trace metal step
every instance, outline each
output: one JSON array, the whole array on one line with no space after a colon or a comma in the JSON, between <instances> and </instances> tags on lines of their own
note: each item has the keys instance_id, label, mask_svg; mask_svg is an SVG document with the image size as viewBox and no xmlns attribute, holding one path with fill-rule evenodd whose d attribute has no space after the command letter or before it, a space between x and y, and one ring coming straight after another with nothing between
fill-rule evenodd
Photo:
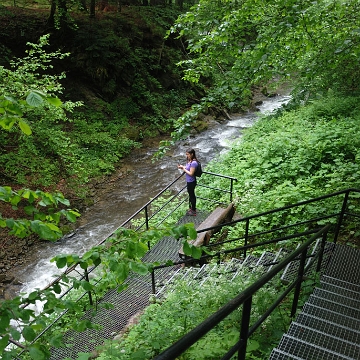
<instances>
[{"instance_id":1,"label":"metal step","mask_svg":"<svg viewBox=\"0 0 360 360\"><path fill-rule=\"evenodd\" d=\"M314 295L311 295L308 300L308 303L312 304L316 306L321 307L352 318L360 320L360 309L356 309L351 307L321 298Z\"/></svg>"},{"instance_id":2,"label":"metal step","mask_svg":"<svg viewBox=\"0 0 360 360\"><path fill-rule=\"evenodd\" d=\"M270 252L266 252L266 251L262 253L259 259L256 264L256 266L261 267L263 267L265 273L266 272L269 270L269 264L272 264L275 258L275 254Z\"/></svg>"},{"instance_id":3,"label":"metal step","mask_svg":"<svg viewBox=\"0 0 360 360\"><path fill-rule=\"evenodd\" d=\"M360 309L360 301L329 291L324 289L319 288L315 288L313 294L314 296L322 298L327 300L333 302L349 307L356 309Z\"/></svg>"},{"instance_id":4,"label":"metal step","mask_svg":"<svg viewBox=\"0 0 360 360\"><path fill-rule=\"evenodd\" d=\"M164 296L166 292L171 292L171 285L177 281L186 281L189 285L195 282L200 282L201 285L209 281L213 282L215 277L217 281L229 281L229 279L234 277L234 273L239 274L238 270L242 268L242 261L234 258L228 262L219 264L206 264L199 267L188 267L184 268L180 266L167 275L162 277L156 284L156 292L155 296L158 297Z\"/></svg>"},{"instance_id":5,"label":"metal step","mask_svg":"<svg viewBox=\"0 0 360 360\"><path fill-rule=\"evenodd\" d=\"M283 273L281 277L281 280L286 284L294 280L298 274L299 267L300 261L300 255L298 258L288 264L285 268ZM305 264L305 268L312 261L312 257L310 257L310 255L314 255L320 248L321 243L321 239L317 239L313 245L313 247L308 250L307 255L308 257ZM296 248L296 249L302 245L299 243ZM316 264L316 263L311 266L315 268Z\"/></svg>"},{"instance_id":6,"label":"metal step","mask_svg":"<svg viewBox=\"0 0 360 360\"><path fill-rule=\"evenodd\" d=\"M300 313L296 318L296 322L303 325L311 328L315 330L321 331L332 336L349 341L356 344L360 344L360 331L357 331L346 326L343 326L333 322L321 319L311 315L303 313Z\"/></svg>"},{"instance_id":7,"label":"metal step","mask_svg":"<svg viewBox=\"0 0 360 360\"><path fill-rule=\"evenodd\" d=\"M282 261L285 257L291 253L292 252L288 250L281 247L275 255L275 259L274 257L273 263L278 263ZM268 270L269 272L274 265L270 265Z\"/></svg>"},{"instance_id":8,"label":"metal step","mask_svg":"<svg viewBox=\"0 0 360 360\"><path fill-rule=\"evenodd\" d=\"M273 349L270 355L269 360L293 360L291 359L299 360L303 360L303 359L297 356L289 354L278 349Z\"/></svg>"},{"instance_id":9,"label":"metal step","mask_svg":"<svg viewBox=\"0 0 360 360\"><path fill-rule=\"evenodd\" d=\"M303 307L302 312L311 315L336 324L353 329L356 331L360 331L360 321L351 317L346 316L338 313L336 311L332 311L309 303L306 303Z\"/></svg>"},{"instance_id":10,"label":"metal step","mask_svg":"<svg viewBox=\"0 0 360 360\"><path fill-rule=\"evenodd\" d=\"M298 258L287 265L280 279L286 284L294 280L298 274L299 265L300 261L300 255ZM307 259L305 263L305 267L309 265L315 255L320 251L321 247L321 239L317 239L311 249L310 247L307 253ZM322 266L326 266L324 265L327 264L327 260L330 256L334 247L333 243L326 242L325 245L323 256ZM307 271L307 275L308 274L315 270L317 265L317 261L315 261ZM297 248L302 245L298 243Z\"/></svg>"},{"instance_id":11,"label":"metal step","mask_svg":"<svg viewBox=\"0 0 360 360\"><path fill-rule=\"evenodd\" d=\"M360 263L360 250L345 245L337 244L334 252L325 271L326 275L354 284L360 285L360 267L355 265Z\"/></svg>"},{"instance_id":12,"label":"metal step","mask_svg":"<svg viewBox=\"0 0 360 360\"><path fill-rule=\"evenodd\" d=\"M332 336L328 334L323 331L319 331L303 325L293 321L286 335L292 336L294 338L299 339L307 343L347 356L351 358L356 358L358 353L360 355L360 346L349 341Z\"/></svg>"},{"instance_id":13,"label":"metal step","mask_svg":"<svg viewBox=\"0 0 360 360\"><path fill-rule=\"evenodd\" d=\"M280 341L279 346L276 348L284 352L301 358L305 360L347 360L352 359L341 354L325 349L319 346L314 345L293 337L285 334ZM357 358L353 360L358 360Z\"/></svg>"},{"instance_id":14,"label":"metal step","mask_svg":"<svg viewBox=\"0 0 360 360\"><path fill-rule=\"evenodd\" d=\"M359 294L360 294L360 285L350 282L342 280L326 275L322 275L321 278L321 282L325 282L329 284L331 284L350 290Z\"/></svg>"},{"instance_id":15,"label":"metal step","mask_svg":"<svg viewBox=\"0 0 360 360\"><path fill-rule=\"evenodd\" d=\"M345 297L359 301L360 301L360 290L359 292L347 289L347 288L341 286L326 282L321 280L320 283L321 288L328 291L335 293L336 293Z\"/></svg>"},{"instance_id":16,"label":"metal step","mask_svg":"<svg viewBox=\"0 0 360 360\"><path fill-rule=\"evenodd\" d=\"M248 269L252 269L257 266L256 265L259 259L259 258L252 255L248 255L244 260L242 266L245 267L250 268Z\"/></svg>"}]
</instances>

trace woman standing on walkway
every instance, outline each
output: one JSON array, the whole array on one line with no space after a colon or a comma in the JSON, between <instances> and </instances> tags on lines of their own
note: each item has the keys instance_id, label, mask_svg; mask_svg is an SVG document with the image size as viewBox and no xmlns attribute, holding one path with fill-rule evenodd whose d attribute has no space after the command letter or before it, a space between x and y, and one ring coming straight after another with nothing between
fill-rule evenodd
<instances>
[{"instance_id":1,"label":"woman standing on walkway","mask_svg":"<svg viewBox=\"0 0 360 360\"><path fill-rule=\"evenodd\" d=\"M190 208L185 215L196 216L196 203L195 188L197 183L195 173L198 166L198 162L196 158L195 149L187 149L186 154L187 162L185 166L183 165L178 165L178 168L184 171L186 175L187 190L189 195L189 202Z\"/></svg>"}]
</instances>

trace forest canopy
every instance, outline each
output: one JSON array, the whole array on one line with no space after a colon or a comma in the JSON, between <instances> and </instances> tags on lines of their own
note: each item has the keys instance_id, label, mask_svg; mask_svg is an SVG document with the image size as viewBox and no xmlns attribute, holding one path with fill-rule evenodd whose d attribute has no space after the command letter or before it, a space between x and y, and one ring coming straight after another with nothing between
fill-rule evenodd
<instances>
[{"instance_id":1,"label":"forest canopy","mask_svg":"<svg viewBox=\"0 0 360 360\"><path fill-rule=\"evenodd\" d=\"M185 72L185 79L194 82L200 81L202 77L211 78L214 82L212 96L222 100L230 106L235 100L248 96L252 86L265 84L271 80L276 80L274 86L278 86L278 81L291 79L294 89L294 95L303 99L313 96L318 93L326 93L329 88L344 93L359 91L359 77L360 27L359 10L360 4L358 0L323 0L317 1L305 0L300 2L295 0L275 1L252 0L236 1L217 1L201 0L190 11L180 16L170 31L186 39L191 58L180 62Z\"/></svg>"}]
</instances>

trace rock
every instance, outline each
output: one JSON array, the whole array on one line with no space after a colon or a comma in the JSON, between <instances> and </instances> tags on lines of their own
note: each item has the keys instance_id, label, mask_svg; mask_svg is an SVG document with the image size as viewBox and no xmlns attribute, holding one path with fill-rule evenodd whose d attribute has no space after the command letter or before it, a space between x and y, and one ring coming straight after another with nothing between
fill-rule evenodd
<instances>
[{"instance_id":1,"label":"rock","mask_svg":"<svg viewBox=\"0 0 360 360\"><path fill-rule=\"evenodd\" d=\"M9 277L4 274L1 274L0 277L0 283L7 284L9 284L13 282L15 278L11 276Z\"/></svg>"}]
</instances>

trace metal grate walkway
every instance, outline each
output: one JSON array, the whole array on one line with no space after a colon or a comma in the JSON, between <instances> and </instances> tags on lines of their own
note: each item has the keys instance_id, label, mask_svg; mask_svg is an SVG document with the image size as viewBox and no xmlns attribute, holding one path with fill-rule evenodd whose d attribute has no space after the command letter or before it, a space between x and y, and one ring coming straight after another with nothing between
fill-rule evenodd
<instances>
[{"instance_id":1,"label":"metal grate walkway","mask_svg":"<svg viewBox=\"0 0 360 360\"><path fill-rule=\"evenodd\" d=\"M109 303L113 305L113 309L109 309L99 308L95 315L92 311L88 311L83 317L102 327L98 330L90 329L83 332L68 331L64 336L64 342L67 346L63 348L52 348L50 359L54 360L73 359L78 359L78 352L91 352L98 346L104 343L105 339L111 339L125 328L131 318L144 309L149 303L149 298L152 293L152 288L151 273L144 276L135 274L131 274L125 282L128 286L126 290L119 292L115 289L108 292L100 302ZM168 260L179 261L178 252L180 248L180 242L174 238L170 237L164 237L144 256L143 261L147 262L151 262L155 261L164 262ZM193 222L196 228L209 214L203 211L198 211L196 217L184 216L178 221L177 225ZM156 279L160 282L170 276L170 274L176 270L175 266L158 270L156 274Z\"/></svg>"},{"instance_id":2,"label":"metal grate walkway","mask_svg":"<svg viewBox=\"0 0 360 360\"><path fill-rule=\"evenodd\" d=\"M321 276L320 287L315 289L299 315L289 328L288 333L283 336L278 346L272 351L269 360L293 359L304 360L324 360L337 359L360 360L360 354L360 250L342 245L337 245L328 265Z\"/></svg>"}]
</instances>

